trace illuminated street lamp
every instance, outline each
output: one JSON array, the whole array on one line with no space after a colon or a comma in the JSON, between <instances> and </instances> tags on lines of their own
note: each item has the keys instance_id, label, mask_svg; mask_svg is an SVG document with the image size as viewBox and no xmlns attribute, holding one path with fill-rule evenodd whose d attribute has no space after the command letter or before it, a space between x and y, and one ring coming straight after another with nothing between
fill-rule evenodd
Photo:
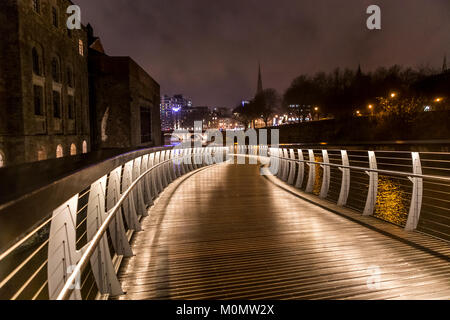
<instances>
[{"instance_id":1,"label":"illuminated street lamp","mask_svg":"<svg viewBox=\"0 0 450 320\"><path fill-rule=\"evenodd\" d=\"M373 112L374 108L372 104L370 104L369 103L368 108L371 112L371 116L373 116Z\"/></svg>"},{"instance_id":2,"label":"illuminated street lamp","mask_svg":"<svg viewBox=\"0 0 450 320\"><path fill-rule=\"evenodd\" d=\"M437 98L436 97L435 102L439 102L443 101L443 98Z\"/></svg>"},{"instance_id":3,"label":"illuminated street lamp","mask_svg":"<svg viewBox=\"0 0 450 320\"><path fill-rule=\"evenodd\" d=\"M393 93L392 92L390 96L392 97L390 98L394 98L398 95L394 92Z\"/></svg>"},{"instance_id":4,"label":"illuminated street lamp","mask_svg":"<svg viewBox=\"0 0 450 320\"><path fill-rule=\"evenodd\" d=\"M319 116L318 111L319 111L319 107L315 107L314 109L317 116L317 120L319 120Z\"/></svg>"}]
</instances>

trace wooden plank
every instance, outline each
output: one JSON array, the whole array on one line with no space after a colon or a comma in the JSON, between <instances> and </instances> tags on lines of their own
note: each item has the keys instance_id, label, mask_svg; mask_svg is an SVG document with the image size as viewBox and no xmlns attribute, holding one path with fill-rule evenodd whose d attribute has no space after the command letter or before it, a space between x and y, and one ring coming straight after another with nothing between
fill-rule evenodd
<instances>
[{"instance_id":1,"label":"wooden plank","mask_svg":"<svg viewBox=\"0 0 450 320\"><path fill-rule=\"evenodd\" d=\"M185 180L179 179L169 186L150 210L150 216L143 221L144 231L135 235L133 242L134 257L125 259L118 275L127 294L114 299L189 299L348 299L447 299L450 295L450 248L446 242L418 233L405 233L401 229L375 219L364 217L364 223L370 219L372 228L338 215L297 197L272 183L260 175L259 166L223 164L206 169ZM380 270L380 287L371 289L367 284L373 270ZM377 229L393 233L396 237L391 237ZM421 246L409 245L407 241L413 241ZM399 241L401 235L406 241Z\"/></svg>"}]
</instances>

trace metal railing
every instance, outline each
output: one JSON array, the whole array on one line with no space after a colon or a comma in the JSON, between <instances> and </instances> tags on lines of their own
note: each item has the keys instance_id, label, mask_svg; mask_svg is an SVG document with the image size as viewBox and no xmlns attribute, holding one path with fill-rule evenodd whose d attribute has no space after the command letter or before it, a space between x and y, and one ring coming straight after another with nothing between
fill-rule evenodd
<instances>
[{"instance_id":1,"label":"metal railing","mask_svg":"<svg viewBox=\"0 0 450 320\"><path fill-rule=\"evenodd\" d=\"M316 149L272 148L256 146L238 146L237 153L264 156L270 159L271 173L291 185L308 193L313 193L322 198L356 210L367 216L374 216L402 226L408 231L418 230L446 240L450 240L450 153L428 152L383 151Z\"/></svg>"},{"instance_id":2,"label":"metal railing","mask_svg":"<svg viewBox=\"0 0 450 320\"><path fill-rule=\"evenodd\" d=\"M214 163L215 154L228 150L228 160L232 154L252 155L265 158L272 173L282 180L299 189L335 203L403 226L408 230L418 230L450 241L450 153L442 153L317 149L272 148L265 146L239 146L228 149L221 147L195 148L176 150L169 148L150 149L120 156L56 182L49 187L56 197L47 197L51 193L47 189L39 190L36 195L41 202L36 202L26 198L10 205L18 212L16 208L43 208L36 217L33 228L20 233L8 231L15 230L22 217L7 220L1 216L9 207L0 206L0 222L11 222L11 229L3 223L2 230L11 233L0 242L0 299L97 299L111 295L119 295L123 293L117 278L117 271L123 258L133 256L130 240L134 232L141 230L141 221L148 213L148 209L165 188L174 180L194 170ZM13 238L18 239L4 249L2 245ZM384 212L392 207L395 220Z\"/></svg>"},{"instance_id":3,"label":"metal railing","mask_svg":"<svg viewBox=\"0 0 450 320\"><path fill-rule=\"evenodd\" d=\"M118 295L123 293L116 274L123 257L133 256L130 240L133 233L141 230L140 224L142 219L148 215L148 208L152 206L154 201L171 182L192 171L215 163L216 155L220 155L223 148L219 147L181 149L159 148L126 156L120 165L101 174L101 178L91 182L89 187L80 189L79 192L52 210L52 214L8 248L0 252L0 299L95 299L111 295ZM100 164L98 168L105 168L104 164Z\"/></svg>"}]
</instances>

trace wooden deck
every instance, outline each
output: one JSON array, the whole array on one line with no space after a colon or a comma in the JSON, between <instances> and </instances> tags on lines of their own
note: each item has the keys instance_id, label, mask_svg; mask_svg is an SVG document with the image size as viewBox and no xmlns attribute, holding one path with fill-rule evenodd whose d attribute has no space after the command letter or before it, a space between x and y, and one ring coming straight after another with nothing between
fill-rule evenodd
<instances>
[{"instance_id":1,"label":"wooden deck","mask_svg":"<svg viewBox=\"0 0 450 320\"><path fill-rule=\"evenodd\" d=\"M116 298L137 300L146 299L329 299L450 299L450 247L448 243L414 232L414 240L420 242L420 246L412 245L395 237L314 205L277 186L259 174L259 166L223 164L207 168L175 182L162 194L150 211L150 216L143 221L144 231L135 235L132 246L136 256L125 260L119 272L120 280L127 294ZM379 285L367 286L376 278L379 271ZM399 228L389 225L400 235L404 232ZM422 247L433 248L426 251Z\"/></svg>"}]
</instances>

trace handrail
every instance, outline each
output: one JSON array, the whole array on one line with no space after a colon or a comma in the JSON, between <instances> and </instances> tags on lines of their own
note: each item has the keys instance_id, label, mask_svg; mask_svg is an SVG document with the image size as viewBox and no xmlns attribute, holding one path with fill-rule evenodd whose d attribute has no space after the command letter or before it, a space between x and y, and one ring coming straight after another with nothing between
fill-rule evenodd
<instances>
[{"instance_id":1,"label":"handrail","mask_svg":"<svg viewBox=\"0 0 450 320\"><path fill-rule=\"evenodd\" d=\"M303 152L313 150L309 149L298 150L298 157L297 150L287 147L278 148L266 146L244 146L240 145L236 152L229 148L226 152L227 158L231 156L242 156L253 157L275 161L275 165L279 161L279 165L281 170L277 175L281 180L285 181L289 184L295 186L299 189L305 189L305 185L298 182L308 179L308 183L311 181L320 182L312 176L304 176L305 172L305 162L310 167L309 171L315 171L317 179L317 171L319 164L327 173L319 177L322 181L322 188L320 197L335 202L337 201L338 206L348 206L358 211L362 210L359 204L355 207L353 201L355 196L350 195L349 205L347 202L349 196L350 174L351 170L364 172L370 176L369 194L375 195L370 200L368 195L365 203L371 201L372 213L373 214L377 198L376 191L378 178L378 174L387 176L402 177L408 178L412 184L412 193L409 189L403 192L408 192L408 196L411 200L409 217L413 217L416 224L414 228L409 230L405 228L408 231L417 229L417 222L420 216L422 200L428 206L422 212L428 213L432 210L428 208L434 204L425 199L430 199L430 197L423 194L423 191L431 190L434 192L440 192L445 189L440 188L439 185L449 186L450 177L446 175L447 165L442 163L439 168L429 168L431 169L441 169L435 172L440 175L424 175L420 169L428 168L420 165L419 152L413 152L412 157L392 157L384 158L381 156L376 159L385 159L386 165L394 165L401 166L396 168L386 167L393 170L389 170L377 169L376 160L374 165L369 161L371 167L364 167L367 160L367 153L365 156L358 153L352 154L352 149L348 155L346 150L342 150L341 161L336 153L330 153L330 158L324 156L323 161L314 161L311 159L317 158L310 153L309 160L303 160L302 154L307 158ZM138 218L144 216L142 211L153 204L152 199L156 199L163 189L167 186L167 182L171 183L175 179L198 167L195 157L199 157L199 160L203 159L203 164L213 164L214 162L209 163L207 159L202 156L207 155L193 148L189 148L188 153L165 153L161 152L161 159L156 152L153 159L150 152L145 160L143 155L120 165L123 173L113 174L119 167L107 174L107 180L114 176L116 189L110 193L118 192L118 202L114 204L117 198L115 195L114 200L105 205L107 210L102 209L102 225L97 229L92 230L93 238L90 234L87 244L80 249L82 253L77 253L76 258L70 261L70 267L75 269L71 274L68 268L67 271L52 272L48 274L48 280L41 285L34 295L34 297L38 297L48 283L52 284L53 289L49 287L51 298L60 300L73 298L73 294L77 299L81 297L78 291L80 288L74 285L82 273L89 271L88 265L95 256L100 247L103 252L103 242L107 231L114 223L114 219L124 219L119 215L121 207L125 209L124 215L126 215L126 210L130 210L130 212ZM88 191L81 191L81 186L74 195L73 193L70 201L65 201L65 204L72 203L70 211L63 211L58 208L53 211L53 216L40 223L33 230L4 252L0 252L0 263L8 256L22 245L40 230L44 229L50 223L57 217L75 212L78 214L80 210L86 209L91 204L91 199L84 198L81 201L80 198L95 192L99 192L105 194L109 190L113 190L108 188L108 182L104 183L100 183L103 189L102 191L93 191L99 183L97 180ZM17 284L18 291L14 293L13 298L21 297L29 294L23 290L32 286L34 290L35 284L29 285L37 274L43 270L42 265L39 264L37 269L33 269L28 273L32 275L24 282L19 282L12 278L20 271L27 268L26 263L21 263L19 266L10 272L5 279L0 279L0 294L3 287L5 293L10 294L8 287L4 284L11 283ZM85 277L83 273L83 283L81 290L88 289L90 285L92 289L97 284L99 294L108 294L116 295L118 290L104 289L107 287L101 287L99 276L104 276L102 271L93 269L95 278L91 285L91 278L84 289ZM53 239L53 244L62 242L63 244L72 241L73 237L55 236L52 238L50 233L49 238ZM55 251L48 251L48 257L44 264L50 261L50 263L60 261L60 258L54 254ZM191 166L181 165L183 160L188 158L194 159L196 166ZM128 209L126 207L128 200L133 200L133 195L135 195L136 208ZM139 230L134 227L130 228L128 223L120 235L124 235L126 231L128 236L132 234L131 230ZM403 166L404 162L388 164L390 160L402 160L410 162L412 159L412 165ZM448 200L442 199L437 199L440 201L446 201L439 210L447 210L444 212L450 212L448 205ZM441 162L441 158L445 161L449 161L447 157L437 157L433 160L428 158L422 159L424 161L432 161ZM335 175L337 171L329 171L329 167L339 168L343 172L342 177ZM84 220L77 225L73 226L74 230L78 230L79 226L86 222L87 217L79 217ZM351 166L348 161L348 158L356 157L358 161L351 163L356 166ZM78 250L78 242L80 238L78 234L76 236L76 246L68 250ZM109 262L112 257L99 257L99 262L104 260ZM128 188L120 195L120 189L117 189L117 183L123 188ZM328 191L331 176L334 189ZM42 244L38 238L41 245L38 250L41 250L47 244L49 240ZM28 262L32 257L36 255L37 251L35 251L24 262ZM335 182L341 178L341 191L338 190L339 184ZM162 162L160 162L148 168L154 160ZM109 279L110 283L117 280L115 273L113 279ZM424 216L424 222L430 220L429 216ZM117 256L124 256L123 251L119 253L116 252ZM209 156L215 153L214 149L209 151ZM322 149L324 155L331 150ZM122 176L127 177L126 182L122 182ZM355 179L353 183L360 184L359 179ZM434 181L423 185L425 180ZM414 160L419 159L418 165L419 169L416 168L417 164ZM27 247L27 253L35 248L30 248ZM78 205L73 199L78 197ZM410 188L410 183L403 185ZM334 199L339 193L339 200ZM86 226L83 226L79 229L83 231ZM369 160L371 156L372 152L369 150ZM56 227L49 230L60 230ZM86 238L86 230L82 235ZM374 177L376 183L371 183ZM311 193L307 187L306 193ZM109 199L109 192L108 196L103 199ZM58 289L55 287L56 282L58 285ZM329 163L329 159L335 163ZM314 195L318 190L314 189ZM168 164L173 162L173 166ZM140 188L139 183L142 187L142 191ZM450 155L450 153L445 153L446 155ZM175 169L175 175L172 173ZM100 175L100 172L94 173ZM152 178L155 173L155 179ZM150 175L151 181L148 180ZM116 178L117 174L120 178ZM401 179L402 183L406 183ZM83 290L83 298L85 294ZM102 171L103 176L105 171ZM346 200L341 201L341 198ZM397 151L390 151L395 153ZM300 164L296 166L295 163ZM227 150L224 146L223 149ZM115 181L119 179L119 182ZM419 231L422 231L419 227ZM350 193L355 194L355 192Z\"/></svg>"},{"instance_id":2,"label":"handrail","mask_svg":"<svg viewBox=\"0 0 450 320\"><path fill-rule=\"evenodd\" d=\"M53 211L62 203L68 199L91 185L92 182L97 180L103 176L106 172L110 172L119 166L144 155L156 152L160 152L172 149L171 146L147 148L131 151L105 159L100 160L100 162L86 164L78 169L72 171L67 175L60 175L50 182L14 199L0 204L0 224L6 232L0 232L0 253L2 253L36 228L38 224L41 224L48 219L48 213ZM34 164L39 175L44 176L46 171L53 171L52 167L48 167L48 161L39 162ZM5 168L2 176L7 174L5 182L15 174L21 174L21 171L15 172L15 167ZM20 184L13 183L13 188L23 185L23 174ZM71 158L61 158L62 164L65 164ZM16 218L19 211L21 219ZM46 202L41 200L46 198Z\"/></svg>"},{"instance_id":3,"label":"handrail","mask_svg":"<svg viewBox=\"0 0 450 320\"><path fill-rule=\"evenodd\" d=\"M300 163L305 163L322 165L326 166L335 167L346 169L352 169L358 171L379 173L385 175L391 175L404 177L419 178L438 181L450 182L450 177L439 176L435 175L427 175L404 172L388 170L377 169L373 169L362 167L352 166L348 166L336 164L305 160L294 159L270 155L270 157L278 158L282 160Z\"/></svg>"},{"instance_id":4,"label":"handrail","mask_svg":"<svg viewBox=\"0 0 450 320\"><path fill-rule=\"evenodd\" d=\"M194 156L194 154L187 155L166 160L155 165L147 170L137 178L123 194L119 200L112 209L110 209L104 222L100 227L95 235L87 246L81 258L66 282L63 288L56 299L57 300L65 300L70 298L70 296L74 290L74 285L78 276L80 276L82 272L87 266L91 258L113 219L116 215L118 211L122 206L124 202L137 184L146 176L155 169L167 163Z\"/></svg>"}]
</instances>

